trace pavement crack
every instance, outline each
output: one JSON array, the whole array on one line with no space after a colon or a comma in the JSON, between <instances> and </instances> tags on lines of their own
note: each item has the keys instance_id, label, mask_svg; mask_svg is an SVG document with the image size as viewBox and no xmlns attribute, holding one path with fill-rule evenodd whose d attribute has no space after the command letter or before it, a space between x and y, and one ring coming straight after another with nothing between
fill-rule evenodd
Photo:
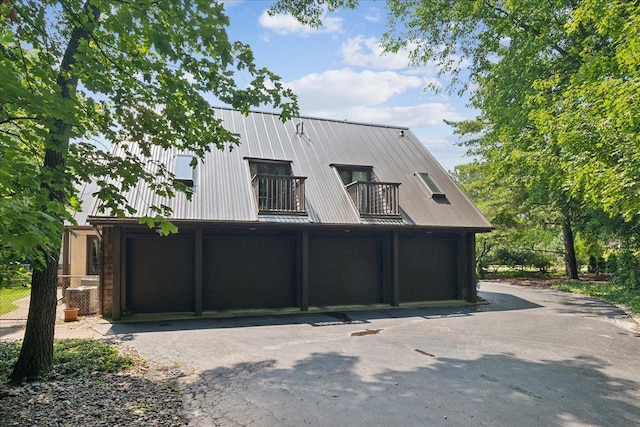
<instances>
[{"instance_id":1,"label":"pavement crack","mask_svg":"<svg viewBox=\"0 0 640 427\"><path fill-rule=\"evenodd\" d=\"M482 374L480 374L480 377L488 381L501 384L506 386L512 390L516 391L516 392L524 394L530 397L533 397L539 399L543 399L539 396L527 390L512 384L506 384L499 380L499 379Z\"/></svg>"},{"instance_id":2,"label":"pavement crack","mask_svg":"<svg viewBox=\"0 0 640 427\"><path fill-rule=\"evenodd\" d=\"M499 382L499 380L495 378L487 376L483 374L480 374L480 377L487 380L491 382Z\"/></svg>"},{"instance_id":3,"label":"pavement crack","mask_svg":"<svg viewBox=\"0 0 640 427\"><path fill-rule=\"evenodd\" d=\"M365 329L367 330L354 332L350 335L353 337L354 336L361 336L378 334L383 329Z\"/></svg>"},{"instance_id":4,"label":"pavement crack","mask_svg":"<svg viewBox=\"0 0 640 427\"><path fill-rule=\"evenodd\" d=\"M514 385L509 385L508 387L513 390L515 391L526 395L532 397L539 399L541 399L541 397L529 391Z\"/></svg>"}]
</instances>

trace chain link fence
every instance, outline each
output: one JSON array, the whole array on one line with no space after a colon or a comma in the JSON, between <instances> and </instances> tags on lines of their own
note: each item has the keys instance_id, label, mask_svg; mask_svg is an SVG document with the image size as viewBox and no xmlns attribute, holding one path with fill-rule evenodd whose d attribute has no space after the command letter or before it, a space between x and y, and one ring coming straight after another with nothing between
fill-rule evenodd
<instances>
[{"instance_id":1,"label":"chain link fence","mask_svg":"<svg viewBox=\"0 0 640 427\"><path fill-rule=\"evenodd\" d=\"M99 307L99 294L98 290L99 276L59 275L57 293L57 308L56 321L62 320L64 316L64 309L72 306L79 308L79 315L93 315L98 313ZM25 324L28 316L30 297L30 287L18 286L0 290L0 322L2 327L15 326Z\"/></svg>"}]
</instances>

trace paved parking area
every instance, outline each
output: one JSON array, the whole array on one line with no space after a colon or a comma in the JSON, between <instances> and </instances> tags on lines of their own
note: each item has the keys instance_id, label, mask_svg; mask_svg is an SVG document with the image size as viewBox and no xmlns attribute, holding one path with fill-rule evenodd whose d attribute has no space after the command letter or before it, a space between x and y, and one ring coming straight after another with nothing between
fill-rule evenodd
<instances>
[{"instance_id":1,"label":"paved parking area","mask_svg":"<svg viewBox=\"0 0 640 427\"><path fill-rule=\"evenodd\" d=\"M638 426L640 416L640 330L635 322L615 307L594 299L549 290L482 282L480 290L488 305L458 309L407 309L229 319L214 319L94 326L107 335L114 335L148 358L169 368L179 378L192 426L299 426L303 425L324 426L470 426Z\"/></svg>"}]
</instances>

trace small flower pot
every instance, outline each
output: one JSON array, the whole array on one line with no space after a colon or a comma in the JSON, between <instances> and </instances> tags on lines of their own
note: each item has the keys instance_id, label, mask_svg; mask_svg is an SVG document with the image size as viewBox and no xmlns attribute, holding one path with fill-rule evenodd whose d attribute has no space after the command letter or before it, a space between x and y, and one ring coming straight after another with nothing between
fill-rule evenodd
<instances>
[{"instance_id":1,"label":"small flower pot","mask_svg":"<svg viewBox=\"0 0 640 427\"><path fill-rule=\"evenodd\" d=\"M79 320L78 316L79 310L79 308L67 308L65 309L64 310L64 321L66 322L77 321Z\"/></svg>"}]
</instances>

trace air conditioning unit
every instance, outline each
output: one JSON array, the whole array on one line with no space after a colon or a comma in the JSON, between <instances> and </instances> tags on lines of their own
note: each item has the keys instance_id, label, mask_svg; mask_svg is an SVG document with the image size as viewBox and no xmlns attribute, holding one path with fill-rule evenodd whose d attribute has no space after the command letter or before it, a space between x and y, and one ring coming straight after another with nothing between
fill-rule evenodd
<instances>
[{"instance_id":1,"label":"air conditioning unit","mask_svg":"<svg viewBox=\"0 0 640 427\"><path fill-rule=\"evenodd\" d=\"M99 302L98 297L98 286L80 286L78 287L69 287L66 291L66 303L67 307L77 307L79 310L78 315L86 315L98 313Z\"/></svg>"}]
</instances>

